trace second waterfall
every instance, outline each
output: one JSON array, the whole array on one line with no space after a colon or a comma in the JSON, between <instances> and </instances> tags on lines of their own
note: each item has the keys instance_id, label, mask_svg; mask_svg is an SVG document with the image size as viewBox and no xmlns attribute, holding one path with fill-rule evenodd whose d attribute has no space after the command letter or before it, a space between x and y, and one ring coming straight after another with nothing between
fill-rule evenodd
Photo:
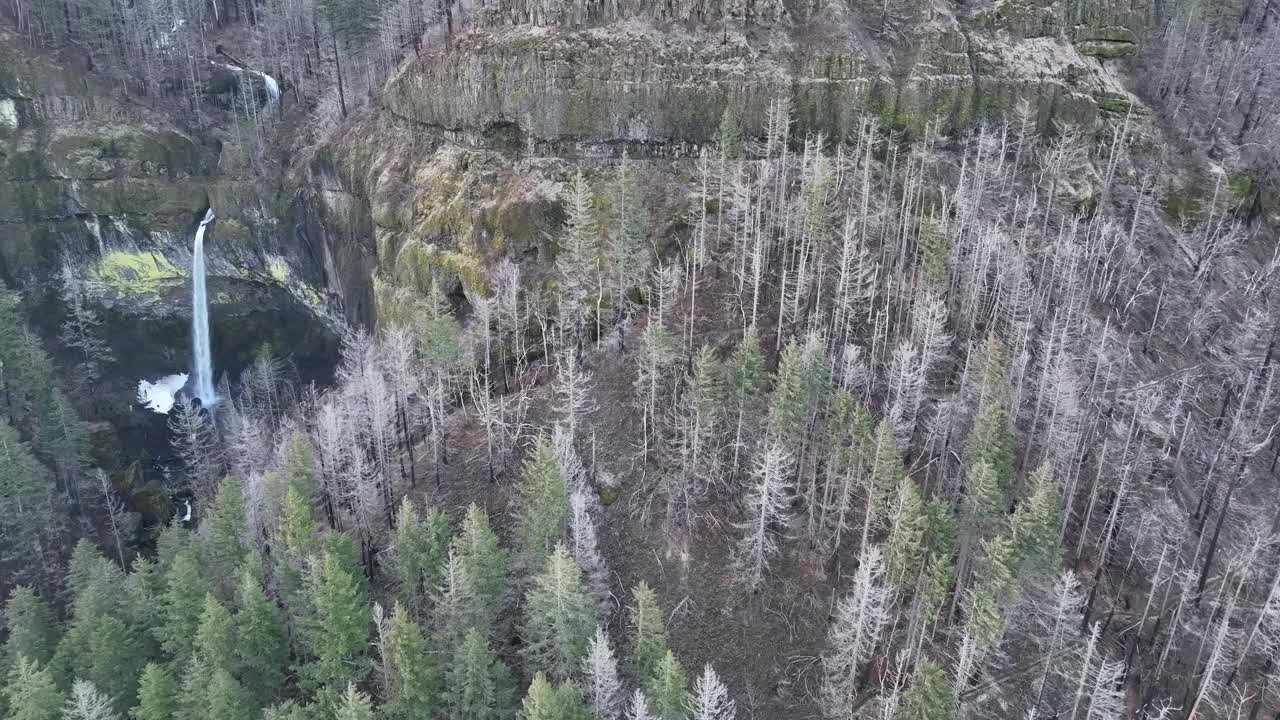
<instances>
[{"instance_id":1,"label":"second waterfall","mask_svg":"<svg viewBox=\"0 0 1280 720\"><path fill-rule=\"evenodd\" d=\"M212 378L210 334L206 290L206 276L204 250L204 237L207 227L214 219L214 212L210 207L201 221L195 235L193 251L192 282L193 393L205 407L212 407L217 400Z\"/></svg>"}]
</instances>

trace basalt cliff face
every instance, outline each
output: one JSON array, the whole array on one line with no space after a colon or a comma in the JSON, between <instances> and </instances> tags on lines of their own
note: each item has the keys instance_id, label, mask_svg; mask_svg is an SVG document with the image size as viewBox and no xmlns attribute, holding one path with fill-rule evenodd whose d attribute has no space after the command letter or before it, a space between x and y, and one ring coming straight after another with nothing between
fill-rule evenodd
<instances>
[{"instance_id":1,"label":"basalt cliff face","mask_svg":"<svg viewBox=\"0 0 1280 720\"><path fill-rule=\"evenodd\" d=\"M188 339L175 331L184 316L193 220L208 206L219 216L209 244L215 343L223 368L243 367L261 342L330 356L334 323L411 318L432 280L443 278L456 301L485 286L488 268L510 256L533 278L542 277L554 250L548 239L563 219L559 193L575 168L627 153L638 162L659 248L676 239L685 220L681 209L701 153L720 139L722 119L731 114L748 143L778 131L771 107L788 102L790 143L818 134L837 143L869 119L909 134L944 133L1014 116L1045 131L1058 123L1096 129L1145 108L1126 88L1125 61L1148 30L1152 8L1140 2L1003 2L971 7L901 3L748 3L727 12L673 3L586 3L583 10L492 0L458 14L451 34L438 27L351 116L304 143L291 136L309 111L285 98L283 111L212 59L198 65L204 90L196 99L139 100L69 56L44 53L12 33L0 33L0 276L55 311L62 268L81 278L111 323L145 328L126 350L118 396L123 402L131 376L184 355ZM300 323L254 322L265 306L308 320ZM259 122L250 128L234 109L246 94L256 101ZM56 322L44 322L49 338L56 343Z\"/></svg>"},{"instance_id":2,"label":"basalt cliff face","mask_svg":"<svg viewBox=\"0 0 1280 720\"><path fill-rule=\"evenodd\" d=\"M1123 62L1149 28L1151 8L1141 3L1004 2L975 7L869 3L752 3L726 18L708 8L619 3L553 12L519 3L490 1L459 20L453 36L431 33L418 56L406 60L371 103L315 145L264 163L246 159L251 142L230 112L240 79L204 65L206 123L175 122L167 108L132 99L100 77L32 50L12 33L0 37L0 276L13 285L53 278L64 263L89 267L115 295L142 293L143 305L184 276L193 219L207 205L219 214L211 250L211 274L283 288L314 310L362 322L374 319L375 269L400 278L423 269L402 267L405 246L426 247L414 257L466 279L471 266L503 255L533 253L559 217L556 194L564 163L629 154L640 159L693 157L716 140L726 110L735 115L748 140L768 135L771 103L789 100L794 140L819 133L830 140L843 139L867 118L913 133L948 131L1020 113L1043 129L1060 122L1090 127L1144 108L1125 88ZM503 159L540 158L517 171Z\"/></svg>"}]
</instances>

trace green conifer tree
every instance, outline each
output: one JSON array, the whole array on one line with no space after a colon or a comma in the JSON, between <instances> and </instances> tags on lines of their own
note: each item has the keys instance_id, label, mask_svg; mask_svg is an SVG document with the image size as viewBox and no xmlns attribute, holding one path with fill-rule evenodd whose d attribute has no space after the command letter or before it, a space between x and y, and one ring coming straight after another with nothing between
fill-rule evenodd
<instances>
[{"instance_id":1,"label":"green conifer tree","mask_svg":"<svg viewBox=\"0 0 1280 720\"><path fill-rule=\"evenodd\" d=\"M248 553L247 537L248 532L242 483L238 477L229 474L219 483L215 497L208 511L204 514L201 524L202 535L201 552L206 565L206 574L214 580L214 590L220 600L228 600L233 594L238 570Z\"/></svg>"},{"instance_id":2,"label":"green conifer tree","mask_svg":"<svg viewBox=\"0 0 1280 720\"><path fill-rule=\"evenodd\" d=\"M195 634L193 652L202 662L208 671L219 669L230 671L234 665L234 652L232 638L232 617L228 610L211 593L206 596L204 606Z\"/></svg>"},{"instance_id":3,"label":"green conifer tree","mask_svg":"<svg viewBox=\"0 0 1280 720\"><path fill-rule=\"evenodd\" d=\"M943 230L941 224L931 218L921 218L919 225L920 268L928 280L938 286L946 287L950 262L950 243Z\"/></svg>"},{"instance_id":4,"label":"green conifer tree","mask_svg":"<svg viewBox=\"0 0 1280 720\"><path fill-rule=\"evenodd\" d=\"M302 668L304 677L312 687L342 687L345 683L362 681L369 669L367 653L369 628L371 620L365 578L354 565L350 540L342 535L327 547L322 557L314 562L308 578L308 593L313 614L304 625L303 632L306 646L315 659Z\"/></svg>"},{"instance_id":5,"label":"green conifer tree","mask_svg":"<svg viewBox=\"0 0 1280 720\"><path fill-rule=\"evenodd\" d=\"M125 583L127 622L137 634L141 654L148 658L158 658L160 654L160 644L158 638L158 630L163 620L162 614L156 611L161 606L165 591L165 580L156 561L139 555L134 561Z\"/></svg>"},{"instance_id":6,"label":"green conifer tree","mask_svg":"<svg viewBox=\"0 0 1280 720\"><path fill-rule=\"evenodd\" d=\"M1032 494L1019 504L1010 521L1010 530L1018 560L1016 564L1030 574L1045 575L1054 573L1061 563L1062 550L1059 536L1062 508L1062 500L1050 466L1046 462L1031 475Z\"/></svg>"},{"instance_id":7,"label":"green conifer tree","mask_svg":"<svg viewBox=\"0 0 1280 720\"><path fill-rule=\"evenodd\" d=\"M867 487L868 521L871 527L884 527L889 521L888 512L905 473L897 446L892 425L887 418L883 418L876 426L871 455L871 471Z\"/></svg>"},{"instance_id":8,"label":"green conifer tree","mask_svg":"<svg viewBox=\"0 0 1280 720\"><path fill-rule=\"evenodd\" d=\"M62 687L68 686L76 679L88 681L114 699L121 709L128 708L133 701L137 680L143 666L149 659L140 629L133 627L128 620L137 612L131 609L122 571L115 563L105 558L89 544L81 543L73 554L70 571L74 598L71 604L71 621L57 648L48 668Z\"/></svg>"},{"instance_id":9,"label":"green conifer tree","mask_svg":"<svg viewBox=\"0 0 1280 720\"><path fill-rule=\"evenodd\" d=\"M718 134L720 156L722 160L740 160L743 155L743 133L740 114L735 104L731 102L725 106L719 125Z\"/></svg>"},{"instance_id":10,"label":"green conifer tree","mask_svg":"<svg viewBox=\"0 0 1280 720\"><path fill-rule=\"evenodd\" d=\"M994 336L990 336L983 345L979 360L980 376L978 390L978 407L972 428L966 439L964 457L966 468L971 471L976 466L982 463L988 463L1002 493L1007 493L1013 474L1013 440L1010 427L1009 406L1009 390L1007 374L1007 354L1004 344Z\"/></svg>"},{"instance_id":11,"label":"green conifer tree","mask_svg":"<svg viewBox=\"0 0 1280 720\"><path fill-rule=\"evenodd\" d=\"M137 705L132 708L129 713L132 720L173 720L178 712L178 685L171 672L166 666L155 663L148 663L144 668L139 685Z\"/></svg>"},{"instance_id":12,"label":"green conifer tree","mask_svg":"<svg viewBox=\"0 0 1280 720\"><path fill-rule=\"evenodd\" d=\"M292 487L304 498L311 498L316 488L314 451L306 436L296 429L288 434L285 440L284 460L280 471L286 488ZM278 504L283 495L272 498Z\"/></svg>"},{"instance_id":13,"label":"green conifer tree","mask_svg":"<svg viewBox=\"0 0 1280 720\"><path fill-rule=\"evenodd\" d=\"M649 225L649 219L633 166L625 152L616 169L611 188L607 244L605 248L605 266L610 274L608 279L616 318L624 317L628 292L639 284L644 276L648 264L646 243Z\"/></svg>"},{"instance_id":14,"label":"green conifer tree","mask_svg":"<svg viewBox=\"0 0 1280 720\"><path fill-rule=\"evenodd\" d=\"M40 570L44 564L31 556L31 551L51 543L58 535L58 527L50 500L50 472L37 459L28 445L20 440L17 430L7 422L0 420L0 534L5 540L0 546L0 560L17 581L39 583L45 587L51 587L53 578L47 578ZM10 367L0 354L0 375L5 380L11 380Z\"/></svg>"},{"instance_id":15,"label":"green conifer tree","mask_svg":"<svg viewBox=\"0 0 1280 720\"><path fill-rule=\"evenodd\" d=\"M285 628L280 620L279 611L266 595L256 573L247 564L241 571L237 597L235 659L236 673L261 704L267 702L283 684L288 657L288 643Z\"/></svg>"},{"instance_id":16,"label":"green conifer tree","mask_svg":"<svg viewBox=\"0 0 1280 720\"><path fill-rule=\"evenodd\" d=\"M922 659L914 668L910 685L903 691L900 701L901 710L898 717L904 720L948 720L951 716L953 704L953 696L945 669L937 663L928 659Z\"/></svg>"},{"instance_id":17,"label":"green conifer tree","mask_svg":"<svg viewBox=\"0 0 1280 720\"><path fill-rule=\"evenodd\" d=\"M51 613L46 603L28 586L18 586L12 590L6 602L3 616L7 637L4 644L4 658L9 662L1 667L15 667L19 658L33 660L42 666L48 663L56 646L55 635L51 620Z\"/></svg>"},{"instance_id":18,"label":"green conifer tree","mask_svg":"<svg viewBox=\"0 0 1280 720\"><path fill-rule=\"evenodd\" d=\"M544 435L539 437L531 455L524 465L524 473L520 488L521 504L516 531L521 565L527 569L540 569L557 542L563 538L569 510L567 488L551 440Z\"/></svg>"},{"instance_id":19,"label":"green conifer tree","mask_svg":"<svg viewBox=\"0 0 1280 720\"><path fill-rule=\"evenodd\" d=\"M428 598L440 585L449 542L447 516L438 510L430 509L425 518L421 517L410 498L405 495L397 514L389 569L397 580L400 600L415 617L421 617L428 605Z\"/></svg>"},{"instance_id":20,"label":"green conifer tree","mask_svg":"<svg viewBox=\"0 0 1280 720\"><path fill-rule=\"evenodd\" d=\"M902 591L906 591L914 586L924 563L927 549L923 544L929 524L925 505L915 480L905 475L900 481L889 524L889 536L886 544L887 578L890 584Z\"/></svg>"},{"instance_id":21,"label":"green conifer tree","mask_svg":"<svg viewBox=\"0 0 1280 720\"><path fill-rule=\"evenodd\" d=\"M571 333L580 332L588 311L599 290L599 232L595 222L592 187L580 169L568 188L565 204L565 220L557 241L558 245L556 261L559 289L561 321Z\"/></svg>"},{"instance_id":22,"label":"green conifer tree","mask_svg":"<svg viewBox=\"0 0 1280 720\"><path fill-rule=\"evenodd\" d=\"M335 720L373 720L373 705L370 696L356 689L355 683L348 683L346 689L337 702L334 713Z\"/></svg>"},{"instance_id":23,"label":"green conifer tree","mask_svg":"<svg viewBox=\"0 0 1280 720\"><path fill-rule=\"evenodd\" d=\"M642 578L632 591L632 605L628 608L629 614L628 621L631 637L631 658L634 680L638 683L644 683L655 674L659 664L668 651L669 638L662 611L659 606L656 594Z\"/></svg>"},{"instance_id":24,"label":"green conifer tree","mask_svg":"<svg viewBox=\"0 0 1280 720\"><path fill-rule=\"evenodd\" d=\"M653 675L646 681L645 690L650 702L650 707L656 717L662 720L681 720L684 716L689 698L687 673L684 667L672 651L668 650L656 667Z\"/></svg>"},{"instance_id":25,"label":"green conifer tree","mask_svg":"<svg viewBox=\"0 0 1280 720\"><path fill-rule=\"evenodd\" d=\"M513 715L513 685L510 673L492 651L480 631L472 627L453 653L452 662L448 665L445 697L448 720L505 720Z\"/></svg>"},{"instance_id":26,"label":"green conifer tree","mask_svg":"<svg viewBox=\"0 0 1280 720\"><path fill-rule=\"evenodd\" d=\"M441 693L441 679L434 659L429 653L422 631L411 619L406 609L397 602L387 625L384 639L383 658L388 686L382 709L385 716L393 720L413 720L435 716Z\"/></svg>"},{"instance_id":27,"label":"green conifer tree","mask_svg":"<svg viewBox=\"0 0 1280 720\"><path fill-rule=\"evenodd\" d=\"M951 505L946 499L934 497L926 503L927 531L925 537L925 566L920 589L920 611L924 622L935 622L954 581L955 522Z\"/></svg>"},{"instance_id":28,"label":"green conifer tree","mask_svg":"<svg viewBox=\"0 0 1280 720\"><path fill-rule=\"evenodd\" d=\"M967 610L969 627L980 648L992 648L1004 634L1005 628L1004 611L1009 597L1014 588L1015 569L1012 564L1015 557L1014 543L1006 536L999 536L983 543L982 554L976 575L977 581L970 593Z\"/></svg>"},{"instance_id":29,"label":"green conifer tree","mask_svg":"<svg viewBox=\"0 0 1280 720\"><path fill-rule=\"evenodd\" d=\"M509 563L508 553L499 543L497 536L490 526L487 514L474 502L468 509L460 535L453 542L452 547L458 569L461 595L467 600L457 608L459 616L448 619L454 630L453 636L459 638L465 635L467 628L477 628L490 637L504 605L507 583L506 576Z\"/></svg>"},{"instance_id":30,"label":"green conifer tree","mask_svg":"<svg viewBox=\"0 0 1280 720\"><path fill-rule=\"evenodd\" d=\"M597 622L594 602L583 586L580 567L563 544L558 544L547 561L545 569L534 581L525 601L525 621L521 629L521 635L525 642L524 652L532 668L546 672L553 678L564 681L577 673L588 650Z\"/></svg>"},{"instance_id":31,"label":"green conifer tree","mask_svg":"<svg viewBox=\"0 0 1280 720\"><path fill-rule=\"evenodd\" d=\"M584 701L580 689L571 681L563 682L554 687L543 672L537 672L534 677L523 701L520 716L521 720L592 720Z\"/></svg>"},{"instance_id":32,"label":"green conifer tree","mask_svg":"<svg viewBox=\"0 0 1280 720\"><path fill-rule=\"evenodd\" d=\"M779 364L778 374L768 410L768 428L770 437L775 438L794 454L808 423L809 384L806 375L809 363L802 346L792 337L784 349Z\"/></svg>"},{"instance_id":33,"label":"green conifer tree","mask_svg":"<svg viewBox=\"0 0 1280 720\"><path fill-rule=\"evenodd\" d=\"M310 502L305 494L295 484L291 483L286 488L281 508L278 532L278 536L286 551L296 558L304 557L314 538L315 528Z\"/></svg>"},{"instance_id":34,"label":"green conifer tree","mask_svg":"<svg viewBox=\"0 0 1280 720\"><path fill-rule=\"evenodd\" d=\"M204 692L197 695L203 702L203 706L194 713L188 712L188 718L194 720L253 720L257 714L257 707L251 694L241 686L231 673L222 668L217 668L205 679Z\"/></svg>"},{"instance_id":35,"label":"green conifer tree","mask_svg":"<svg viewBox=\"0 0 1280 720\"><path fill-rule=\"evenodd\" d=\"M201 571L195 552L190 546L180 551L173 559L165 578L165 591L162 601L161 613L164 618L157 631L162 648L175 661L183 662L191 654L196 629L205 606L205 599L211 588L208 581Z\"/></svg>"},{"instance_id":36,"label":"green conifer tree","mask_svg":"<svg viewBox=\"0 0 1280 720\"><path fill-rule=\"evenodd\" d=\"M20 659L10 672L4 690L4 694L8 710L6 716L8 720L59 720L63 705L63 698L47 668L41 668L35 660Z\"/></svg>"}]
</instances>

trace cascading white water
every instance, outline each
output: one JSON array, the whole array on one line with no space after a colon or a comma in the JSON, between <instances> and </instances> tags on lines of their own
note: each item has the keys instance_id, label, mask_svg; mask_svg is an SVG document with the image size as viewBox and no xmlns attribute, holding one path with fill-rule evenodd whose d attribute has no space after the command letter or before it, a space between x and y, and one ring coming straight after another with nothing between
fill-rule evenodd
<instances>
[{"instance_id":1,"label":"cascading white water","mask_svg":"<svg viewBox=\"0 0 1280 720\"><path fill-rule=\"evenodd\" d=\"M260 77L262 81L268 97L266 107L270 108L274 106L279 102L280 96L280 90L278 82L270 75L260 70L249 69L226 63L213 63L224 68L236 75L239 79L246 71Z\"/></svg>"},{"instance_id":2,"label":"cascading white water","mask_svg":"<svg viewBox=\"0 0 1280 720\"><path fill-rule=\"evenodd\" d=\"M268 107L274 106L279 102L280 94L279 86L275 79L265 72L257 71L262 79L269 98Z\"/></svg>"},{"instance_id":3,"label":"cascading white water","mask_svg":"<svg viewBox=\"0 0 1280 720\"><path fill-rule=\"evenodd\" d=\"M211 351L206 290L206 276L204 250L204 236L207 225L213 221L214 213L210 207L201 221L195 236L193 252L192 277L192 312L193 362L193 391L204 407L212 407L217 400L213 384L211 361Z\"/></svg>"}]
</instances>

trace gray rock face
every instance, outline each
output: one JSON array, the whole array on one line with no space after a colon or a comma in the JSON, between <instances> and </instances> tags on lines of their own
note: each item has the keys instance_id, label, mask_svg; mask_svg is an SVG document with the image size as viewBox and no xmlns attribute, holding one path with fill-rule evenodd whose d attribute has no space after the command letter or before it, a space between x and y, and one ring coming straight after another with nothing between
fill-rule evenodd
<instances>
[{"instance_id":1,"label":"gray rock face","mask_svg":"<svg viewBox=\"0 0 1280 720\"><path fill-rule=\"evenodd\" d=\"M908 56L890 61L848 37L826 35L810 39L811 29L760 31L766 40L726 34L726 42L708 42L705 34L629 21L585 30L548 29L529 25L467 32L450 45L433 48L396 79L385 102L391 112L416 123L480 136L506 127L525 143L557 143L591 148L631 146L668 154L690 153L714 139L725 108L736 110L749 137L763 137L770 103L784 97L791 103L796 133L845 137L865 113L877 116L886 124L920 131L929 123L937 127L967 126L981 119L1000 118L1025 100L1041 117L1087 124L1097 121L1110 99L1130 97L1113 73L1099 61L1095 45L1080 45L1094 57L1083 53L1065 37L1016 37L1002 31L968 31L953 17L938 17L916 27Z\"/></svg>"}]
</instances>

